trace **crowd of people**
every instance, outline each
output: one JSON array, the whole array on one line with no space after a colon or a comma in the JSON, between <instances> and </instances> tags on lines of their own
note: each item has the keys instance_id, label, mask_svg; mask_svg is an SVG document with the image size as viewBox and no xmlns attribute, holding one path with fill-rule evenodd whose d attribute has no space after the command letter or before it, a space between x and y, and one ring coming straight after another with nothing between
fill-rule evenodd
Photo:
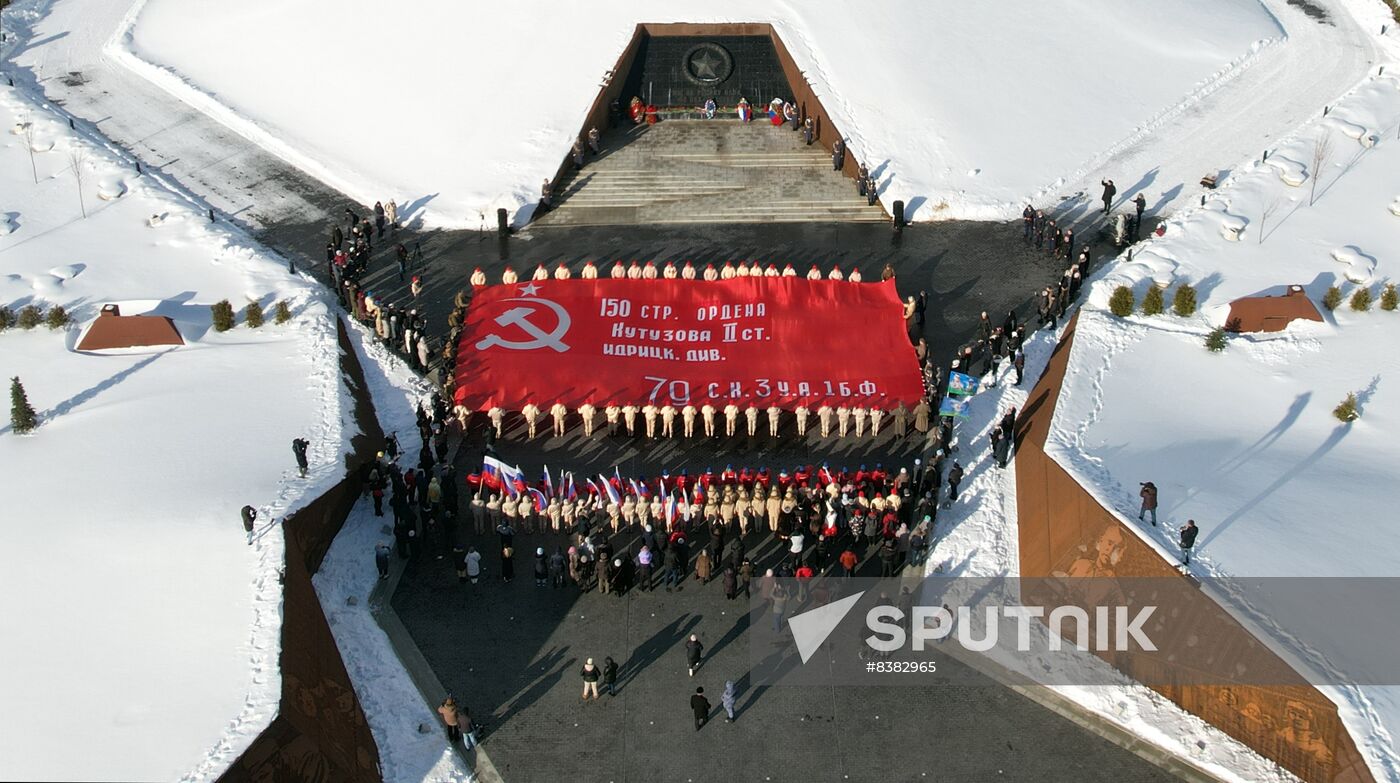
<instances>
[{"instance_id":1,"label":"crowd of people","mask_svg":"<svg viewBox=\"0 0 1400 783\"><path fill-rule=\"evenodd\" d=\"M391 199L387 206L377 201L373 208L374 222L356 213L353 208L346 208L348 234L337 225L332 226L326 248L327 275L342 307L354 318L372 330L384 344L401 356L416 369L426 372L433 358L427 319L414 307L403 307L387 301L364 285L375 241L384 238L386 228L395 240L399 229L397 204ZM423 265L423 253L418 242L414 241L411 249L401 241L393 243L400 282ZM411 300L416 300L423 290L421 275L413 274L409 287Z\"/></svg>"}]
</instances>

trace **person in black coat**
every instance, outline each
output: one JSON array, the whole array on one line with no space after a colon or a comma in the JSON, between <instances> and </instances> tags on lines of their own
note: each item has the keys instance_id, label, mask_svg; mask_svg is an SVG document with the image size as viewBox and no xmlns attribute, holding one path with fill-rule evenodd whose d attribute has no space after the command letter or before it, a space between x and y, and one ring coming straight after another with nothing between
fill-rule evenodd
<instances>
[{"instance_id":1,"label":"person in black coat","mask_svg":"<svg viewBox=\"0 0 1400 783\"><path fill-rule=\"evenodd\" d=\"M607 692L609 696L615 696L616 692L616 684L618 673L618 664L610 656L605 658L602 670L602 677L603 689Z\"/></svg>"},{"instance_id":2,"label":"person in black coat","mask_svg":"<svg viewBox=\"0 0 1400 783\"><path fill-rule=\"evenodd\" d=\"M1102 200L1104 205L1103 214L1110 214L1112 202L1117 192L1116 187L1111 179L1100 180L1103 187Z\"/></svg>"},{"instance_id":3,"label":"person in black coat","mask_svg":"<svg viewBox=\"0 0 1400 783\"><path fill-rule=\"evenodd\" d=\"M1190 559L1190 553L1196 540L1199 530L1194 521L1189 519L1184 527L1180 528L1180 539L1179 543L1183 553L1182 565L1189 565Z\"/></svg>"},{"instance_id":4,"label":"person in black coat","mask_svg":"<svg viewBox=\"0 0 1400 783\"><path fill-rule=\"evenodd\" d=\"M707 721L711 710L711 706L705 696L703 687L697 687L695 692L690 699L690 704L692 711L694 720L695 730L699 731Z\"/></svg>"},{"instance_id":5,"label":"person in black coat","mask_svg":"<svg viewBox=\"0 0 1400 783\"><path fill-rule=\"evenodd\" d=\"M958 496L959 486L964 476L964 470L960 463L955 461L952 468L949 472L947 481L949 492L949 502L957 502Z\"/></svg>"}]
</instances>

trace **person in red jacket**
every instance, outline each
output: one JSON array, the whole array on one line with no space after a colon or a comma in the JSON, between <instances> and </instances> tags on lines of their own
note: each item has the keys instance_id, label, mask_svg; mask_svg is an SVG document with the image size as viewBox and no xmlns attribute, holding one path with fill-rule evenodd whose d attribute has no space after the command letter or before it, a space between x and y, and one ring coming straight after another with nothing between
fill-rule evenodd
<instances>
[{"instance_id":1,"label":"person in red jacket","mask_svg":"<svg viewBox=\"0 0 1400 783\"><path fill-rule=\"evenodd\" d=\"M848 548L840 555L839 560L844 572L844 577L849 578L853 575L858 562L858 557L855 552Z\"/></svg>"},{"instance_id":2,"label":"person in red jacket","mask_svg":"<svg viewBox=\"0 0 1400 783\"><path fill-rule=\"evenodd\" d=\"M798 567L794 574L796 581L798 593L798 601L805 601L807 597L810 583L814 575L814 571L810 564L804 560Z\"/></svg>"}]
</instances>

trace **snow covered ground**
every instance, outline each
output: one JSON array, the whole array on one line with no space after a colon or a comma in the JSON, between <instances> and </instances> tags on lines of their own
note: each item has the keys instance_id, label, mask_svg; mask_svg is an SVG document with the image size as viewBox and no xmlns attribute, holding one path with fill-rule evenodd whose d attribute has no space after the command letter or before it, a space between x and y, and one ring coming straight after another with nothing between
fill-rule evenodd
<instances>
[{"instance_id":1,"label":"snow covered ground","mask_svg":"<svg viewBox=\"0 0 1400 783\"><path fill-rule=\"evenodd\" d=\"M906 199L916 219L1007 217L1031 197L1045 204L1090 187L1105 172L1126 188L1137 182L1160 207L1183 193L1180 182L1196 180L1216 159L1166 155L1176 134L1199 131L1220 138L1202 119L1210 108L1227 107L1236 121L1226 141L1250 145L1224 154L1231 161L1298 119L1278 125L1278 93L1227 89L1233 78L1260 61L1272 84L1320 51L1329 51L1325 66L1307 65L1328 100L1361 75L1356 62L1367 50L1347 18L1322 26L1279 0L1191 0L1165 5L1099 0L1029 4L899 2L861 8L860 25L852 26L848 3L726 0L702 8L675 0L641 5L623 0L574 5L534 1L486 7L432 0L398 3L391 14L370 0L227 4L208 0L145 0L134 7L107 54L305 170L366 203L394 198L431 224L477 227L497 206L513 210L534 202L541 179L554 175L606 72L613 66L638 22L772 22L845 134L854 153L880 173L884 200ZM1152 168L1136 171L1118 156L1147 147Z\"/></svg>"},{"instance_id":2,"label":"snow covered ground","mask_svg":"<svg viewBox=\"0 0 1400 783\"><path fill-rule=\"evenodd\" d=\"M1123 258L1092 282L1046 451L1161 550L1174 553L1175 529L1192 517L1202 529L1191 569L1205 576L1400 576L1400 546L1382 522L1395 518L1391 491L1400 476L1400 396L1395 386L1400 357L1393 348L1400 336L1400 312L1355 312L1345 303L1316 322L1295 322L1282 333L1240 335L1219 355L1202 346L1207 332L1225 323L1229 301L1301 284L1315 303L1335 284L1346 299L1363 286L1375 297L1400 273L1397 171L1400 163L1400 87L1392 53L1384 76L1368 78L1316 120L1272 147L1268 162L1252 161L1203 207L1182 212L1167 223L1165 235L1139 244L1130 263ZM1327 688L1379 779L1400 779L1400 762L1392 739L1400 733L1400 687ZM1151 282L1197 285L1203 309L1190 319L1168 315L1119 319L1106 311L1113 287L1131 285L1140 299ZM1313 648L1326 640L1315 616L1295 613L1260 622L1282 648L1321 670L1342 661L1318 659ZM1150 480L1160 488L1161 526L1136 522L1138 482ZM1360 400L1361 419L1342 425L1331 413L1350 391ZM1319 139L1330 139L1331 152L1320 167L1312 159ZM1316 179L1316 204L1308 203Z\"/></svg>"},{"instance_id":3,"label":"snow covered ground","mask_svg":"<svg viewBox=\"0 0 1400 783\"><path fill-rule=\"evenodd\" d=\"M0 375L21 377L43 424L27 437L0 426L6 509L0 527L12 555L0 578L5 597L6 661L1 667L0 768L9 779L163 780L215 778L278 712L283 548L280 526L269 526L248 546L238 516L244 503L259 508L261 521L277 520L340 478L347 437L334 322L321 289L233 231L207 222L196 203L90 137L80 137L46 108L6 85L0 88L0 304L17 310L28 304L65 307L80 325L67 330L0 331ZM107 302L119 302L125 315L154 312L173 318L187 345L89 354L74 351L81 330ZM269 310L266 327L215 333L208 305L226 297L238 307L255 297ZM297 435L310 440L311 475L297 479L290 442ZM295 318L282 326L271 324L273 301L288 301Z\"/></svg>"},{"instance_id":4,"label":"snow covered ground","mask_svg":"<svg viewBox=\"0 0 1400 783\"><path fill-rule=\"evenodd\" d=\"M372 612L370 595L379 583L373 561L374 548L380 541L393 546L393 536L384 531L386 517L375 517L369 499L362 499L353 509L313 579L329 623L379 750L384 781L411 783L463 783L473 777L459 755L449 747L433 706L427 705ZM351 334L381 426L387 432L415 430L415 404L431 395L432 388L358 325L351 324ZM417 464L416 437L404 438L404 464ZM423 724L432 728L425 734L418 730Z\"/></svg>"}]
</instances>

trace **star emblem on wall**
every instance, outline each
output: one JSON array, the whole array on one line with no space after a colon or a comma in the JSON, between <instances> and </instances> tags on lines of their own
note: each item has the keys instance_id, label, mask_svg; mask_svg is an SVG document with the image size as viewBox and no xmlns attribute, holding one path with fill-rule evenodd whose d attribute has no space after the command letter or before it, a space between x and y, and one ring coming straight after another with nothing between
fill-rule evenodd
<instances>
[{"instance_id":1,"label":"star emblem on wall","mask_svg":"<svg viewBox=\"0 0 1400 783\"><path fill-rule=\"evenodd\" d=\"M734 60L730 52L718 44L711 42L702 42L689 48L680 60L681 70L686 79L693 83L706 86L713 86L725 81L732 75L734 68Z\"/></svg>"},{"instance_id":2,"label":"star emblem on wall","mask_svg":"<svg viewBox=\"0 0 1400 783\"><path fill-rule=\"evenodd\" d=\"M715 67L721 64L721 61L711 55L709 51L703 51L697 56L692 58L691 64L695 74L698 78L715 79L719 78Z\"/></svg>"}]
</instances>

